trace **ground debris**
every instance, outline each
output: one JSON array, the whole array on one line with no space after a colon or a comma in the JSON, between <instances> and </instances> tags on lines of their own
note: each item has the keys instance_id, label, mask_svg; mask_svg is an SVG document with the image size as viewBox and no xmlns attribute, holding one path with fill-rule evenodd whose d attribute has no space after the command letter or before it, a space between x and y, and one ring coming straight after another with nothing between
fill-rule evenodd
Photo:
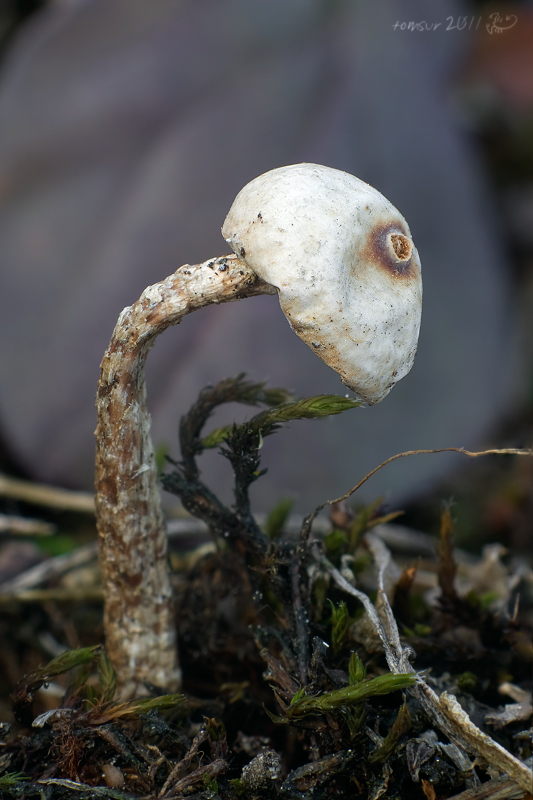
<instances>
[{"instance_id":1,"label":"ground debris","mask_svg":"<svg viewBox=\"0 0 533 800\"><path fill-rule=\"evenodd\" d=\"M452 509L446 507L440 521L440 548L437 556L431 537L389 525L396 512L388 513L381 500L361 508L335 507L331 529L311 529L310 515L298 532L289 516L290 503L284 500L264 522L252 515L248 488L260 477L261 440L287 419L337 413L343 406L329 397L300 401L279 390L269 390L238 377L204 391L181 425L182 459L164 481L210 528L212 546L179 558L180 570L173 575L184 687L180 695L147 684L145 697L124 701L116 696L116 675L99 641L83 639L53 601L36 611L29 601L6 610L15 624L17 648L24 652L22 634L35 640L54 621L52 642L76 642L43 667L36 652L13 681L12 712L18 724L0 726L0 797L47 800L98 797L116 800L238 800L328 800L333 797L411 800L516 800L527 797L532 741L525 727L531 713L531 651L528 626L533 605L531 567L523 560L508 558L500 546L487 548L481 558L466 558L454 549ZM202 482L197 460L203 449L220 446L235 472L235 504L223 504ZM205 436L201 430L218 403L239 400L250 405L261 404L267 408L242 425L219 428ZM497 709L503 693L515 702Z\"/></svg>"}]
</instances>

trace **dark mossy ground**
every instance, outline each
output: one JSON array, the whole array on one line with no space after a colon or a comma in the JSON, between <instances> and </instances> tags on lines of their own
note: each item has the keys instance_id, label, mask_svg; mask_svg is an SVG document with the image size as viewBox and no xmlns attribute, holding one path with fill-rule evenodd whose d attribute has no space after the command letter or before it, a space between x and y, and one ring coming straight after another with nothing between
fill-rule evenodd
<instances>
[{"instance_id":1,"label":"dark mossy ground","mask_svg":"<svg viewBox=\"0 0 533 800\"><path fill-rule=\"evenodd\" d=\"M102 608L94 560L48 578L27 594L1 595L0 639L1 701L0 798L142 797L147 798L362 798L452 798L468 789L472 798L485 798L491 770L457 752L411 694L413 675L390 673L380 640L360 601L334 582L337 573L377 602L376 537L390 549L392 559L383 572L383 585L405 645L417 652L411 663L438 695L445 691L455 695L474 723L521 761L531 758L531 636L533 613L533 574L526 554L495 545L477 555L453 548L455 506L436 509L434 537L406 527L378 502L365 508L338 505L310 531L309 523L295 530L289 504L283 501L260 525L249 510L248 486L260 476L259 460L261 440L288 419L342 411L331 398L294 403L285 395L236 379L206 390L181 425L182 460L166 468L165 486L179 493L185 505L206 521L211 533L200 547L172 542L170 557L176 598L176 619L184 681L181 695L170 695L164 686L146 686L147 698L123 703L115 697L115 675L103 649ZM221 446L236 473L235 505L227 508L202 483L196 459L209 446ZM202 429L213 407L236 394L247 403L267 406L249 422L203 437ZM74 535L72 554L92 539L93 525L86 520ZM490 797L524 797L524 790L493 783ZM55 537L58 550L71 546L64 535ZM525 469L504 457L511 470ZM430 503L418 513L429 514Z\"/></svg>"}]
</instances>

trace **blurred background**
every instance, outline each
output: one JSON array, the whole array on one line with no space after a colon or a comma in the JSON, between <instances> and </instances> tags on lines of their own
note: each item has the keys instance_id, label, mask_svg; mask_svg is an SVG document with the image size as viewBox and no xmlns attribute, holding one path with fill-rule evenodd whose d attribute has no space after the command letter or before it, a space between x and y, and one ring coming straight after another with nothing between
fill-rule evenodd
<instances>
[{"instance_id":1,"label":"blurred background","mask_svg":"<svg viewBox=\"0 0 533 800\"><path fill-rule=\"evenodd\" d=\"M263 512L288 494L301 512L342 493L385 458L404 450L441 447L530 446L533 434L533 4L402 0L59 0L5 0L0 13L0 393L1 469L12 474L70 488L91 489L94 458L95 396L99 364L120 310L136 300L144 288L184 265L228 253L219 229L241 186L268 169L306 160L351 172L380 190L406 216L422 261L425 301L419 351L412 371L381 404L323 421L294 423L265 442L263 459L268 472L253 488L254 507ZM148 390L155 444L178 458L177 422L204 385L238 373L307 395L346 392L339 379L291 332L275 298L263 297L199 311L160 338L148 361ZM431 455L402 460L377 474L360 492L362 502L381 496L388 510L402 505L420 525L442 496L458 498L464 530L526 548L530 541L533 507L530 459L465 464L462 456ZM231 500L229 465L216 452L205 459L205 481ZM243 412L228 408L213 423L222 425ZM461 506L462 498L473 494L481 499Z\"/></svg>"}]
</instances>

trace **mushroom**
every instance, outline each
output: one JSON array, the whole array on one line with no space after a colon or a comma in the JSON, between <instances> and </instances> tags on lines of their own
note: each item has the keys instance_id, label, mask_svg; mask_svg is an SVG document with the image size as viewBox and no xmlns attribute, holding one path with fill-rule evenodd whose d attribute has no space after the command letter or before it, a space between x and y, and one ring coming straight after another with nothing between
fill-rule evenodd
<instances>
[{"instance_id":1,"label":"mushroom","mask_svg":"<svg viewBox=\"0 0 533 800\"><path fill-rule=\"evenodd\" d=\"M142 692L146 681L175 691L180 685L171 585L167 569L167 536L161 506L144 379L146 357L159 334L191 312L206 305L264 294L279 294L280 303L294 331L367 403L378 403L411 368L415 354L421 315L421 285L419 260L406 221L379 192L351 175L319 165L303 164L275 169L252 181L239 193L224 223L223 234L236 255L211 259L201 264L181 266L172 276L146 289L136 303L122 310L102 362L97 396L96 503L104 597L104 623L107 651L117 673L119 694L126 698Z\"/></svg>"},{"instance_id":2,"label":"mushroom","mask_svg":"<svg viewBox=\"0 0 533 800\"><path fill-rule=\"evenodd\" d=\"M234 252L261 278L278 289L281 306L295 333L329 365L339 373L343 381L359 398L370 404L379 403L411 368L415 357L420 326L422 290L419 258L406 222L393 205L368 184L344 172L315 164L299 164L277 169L260 176L245 186L236 197L221 231Z\"/></svg>"}]
</instances>

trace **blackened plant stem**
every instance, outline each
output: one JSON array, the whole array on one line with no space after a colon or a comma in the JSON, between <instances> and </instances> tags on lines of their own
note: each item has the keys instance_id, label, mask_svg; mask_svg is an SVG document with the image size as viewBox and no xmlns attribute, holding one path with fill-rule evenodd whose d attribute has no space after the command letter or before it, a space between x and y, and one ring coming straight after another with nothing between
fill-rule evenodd
<instances>
[{"instance_id":1,"label":"blackened plant stem","mask_svg":"<svg viewBox=\"0 0 533 800\"><path fill-rule=\"evenodd\" d=\"M292 555L290 565L290 573L296 632L296 642L295 646L300 676L301 684L303 686L307 685L308 675L309 651L309 634L307 622L306 609L302 601L301 590L301 578L300 573L301 559L300 548L296 548Z\"/></svg>"}]
</instances>

